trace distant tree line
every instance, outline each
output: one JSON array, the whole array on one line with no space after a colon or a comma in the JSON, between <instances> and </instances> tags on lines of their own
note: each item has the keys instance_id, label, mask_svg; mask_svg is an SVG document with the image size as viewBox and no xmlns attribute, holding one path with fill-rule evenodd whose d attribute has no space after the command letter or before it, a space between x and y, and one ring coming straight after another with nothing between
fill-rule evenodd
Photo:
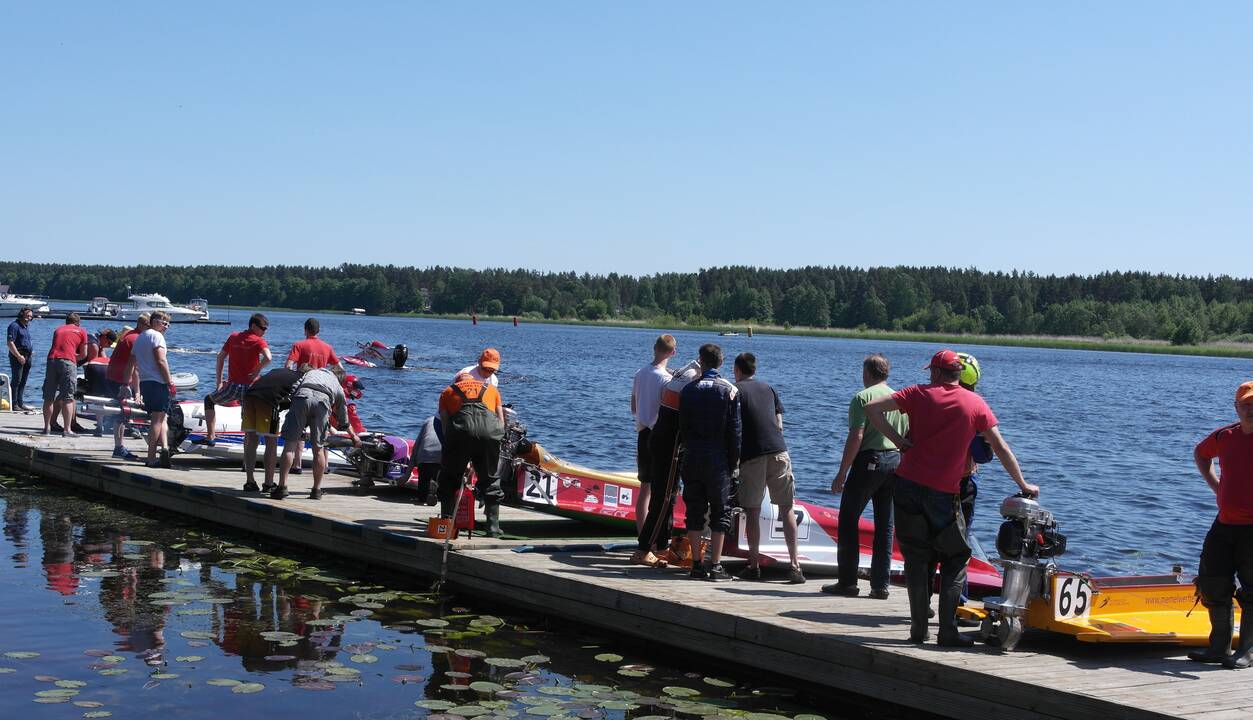
<instances>
[{"instance_id":1,"label":"distant tree line","mask_svg":"<svg viewBox=\"0 0 1253 720\"><path fill-rule=\"evenodd\" d=\"M1189 345L1218 338L1253 341L1253 281L1225 276L1194 277L1134 272L1108 272L1090 276L1046 276L938 267L809 267L785 270L737 266L637 277L497 269L475 270L439 266L426 268L346 264L335 267L140 266L124 267L0 262L0 280L19 292L71 299L101 296L124 300L127 290L164 293L179 303L201 296L216 304L330 310L364 308L369 312L471 313L590 320L621 319L650 320L665 324L741 323L985 334L1029 334L1153 338Z\"/></svg>"}]
</instances>

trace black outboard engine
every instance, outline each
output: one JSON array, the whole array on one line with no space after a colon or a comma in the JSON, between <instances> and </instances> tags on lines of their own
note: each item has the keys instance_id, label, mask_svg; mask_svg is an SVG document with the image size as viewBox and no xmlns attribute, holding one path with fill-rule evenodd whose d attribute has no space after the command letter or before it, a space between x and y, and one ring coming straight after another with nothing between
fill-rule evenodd
<instances>
[{"instance_id":1,"label":"black outboard engine","mask_svg":"<svg viewBox=\"0 0 1253 720\"><path fill-rule=\"evenodd\" d=\"M1000 511L1005 520L998 531L996 544L1003 573L1001 597L985 599L984 607L988 614L981 626L980 637L985 643L996 638L1004 651L1012 650L1021 637L1024 618L1030 599L1044 596L1044 583L1053 563L1052 558L1064 554L1067 540L1059 530L1053 515L1030 496L1022 493L1004 499Z\"/></svg>"},{"instance_id":2,"label":"black outboard engine","mask_svg":"<svg viewBox=\"0 0 1253 720\"><path fill-rule=\"evenodd\" d=\"M393 348L392 357L393 365L395 369L400 369L404 367L408 357L408 350L406 345L402 344L398 344Z\"/></svg>"}]
</instances>

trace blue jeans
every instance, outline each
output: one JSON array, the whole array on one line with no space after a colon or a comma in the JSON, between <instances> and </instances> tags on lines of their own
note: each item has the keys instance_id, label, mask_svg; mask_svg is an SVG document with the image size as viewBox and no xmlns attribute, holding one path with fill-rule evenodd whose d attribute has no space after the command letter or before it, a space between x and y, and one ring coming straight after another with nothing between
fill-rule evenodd
<instances>
[{"instance_id":1,"label":"blue jeans","mask_svg":"<svg viewBox=\"0 0 1253 720\"><path fill-rule=\"evenodd\" d=\"M12 404L14 409L24 406L24 390L28 379L31 363L31 353L27 351L21 351L26 363L18 363L10 352L9 356L11 375Z\"/></svg>"},{"instance_id":2,"label":"blue jeans","mask_svg":"<svg viewBox=\"0 0 1253 720\"><path fill-rule=\"evenodd\" d=\"M929 606L932 571L938 560L940 567L939 606L937 616L941 640L952 639L958 635L955 613L966 578L966 567L971 555L958 493L941 492L897 476L894 497L897 536L905 562L906 585L910 603L913 636L920 638L925 635Z\"/></svg>"},{"instance_id":3,"label":"blue jeans","mask_svg":"<svg viewBox=\"0 0 1253 720\"><path fill-rule=\"evenodd\" d=\"M859 519L868 503L873 503L874 533L870 577L870 587L876 590L887 590L890 582L890 567L893 530L893 494L895 483L895 471L900 459L900 452L867 450L859 453L855 458L842 494L839 510L838 539L838 576L840 585L847 587L856 586L860 557Z\"/></svg>"}]
</instances>

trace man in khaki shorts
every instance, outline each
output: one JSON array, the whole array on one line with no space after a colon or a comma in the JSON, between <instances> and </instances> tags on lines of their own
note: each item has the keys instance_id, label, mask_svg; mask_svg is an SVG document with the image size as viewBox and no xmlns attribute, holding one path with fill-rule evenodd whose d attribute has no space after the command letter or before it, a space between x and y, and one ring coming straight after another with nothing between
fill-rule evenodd
<instances>
[{"instance_id":1,"label":"man in khaki shorts","mask_svg":"<svg viewBox=\"0 0 1253 720\"><path fill-rule=\"evenodd\" d=\"M790 561L787 579L792 584L804 583L805 579L798 562L796 517L792 510L794 499L794 480L789 456L782 432L783 407L776 392L770 385L755 378L756 358L752 353L742 353L734 360L734 371L740 396L742 432L738 500L743 511L749 548L748 565L738 576L743 580L761 580L759 561L760 535L759 514L766 490L769 490L771 503L777 506Z\"/></svg>"}]
</instances>

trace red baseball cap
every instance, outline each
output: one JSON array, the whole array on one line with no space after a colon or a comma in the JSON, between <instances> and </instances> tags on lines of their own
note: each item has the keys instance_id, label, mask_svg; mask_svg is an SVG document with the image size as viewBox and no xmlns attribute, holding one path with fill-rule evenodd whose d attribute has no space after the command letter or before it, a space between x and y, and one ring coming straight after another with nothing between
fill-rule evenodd
<instances>
[{"instance_id":1,"label":"red baseball cap","mask_svg":"<svg viewBox=\"0 0 1253 720\"><path fill-rule=\"evenodd\" d=\"M924 369L929 369L933 368L946 370L959 371L963 369L963 364L958 353L948 349L943 349L934 354L930 362Z\"/></svg>"}]
</instances>

